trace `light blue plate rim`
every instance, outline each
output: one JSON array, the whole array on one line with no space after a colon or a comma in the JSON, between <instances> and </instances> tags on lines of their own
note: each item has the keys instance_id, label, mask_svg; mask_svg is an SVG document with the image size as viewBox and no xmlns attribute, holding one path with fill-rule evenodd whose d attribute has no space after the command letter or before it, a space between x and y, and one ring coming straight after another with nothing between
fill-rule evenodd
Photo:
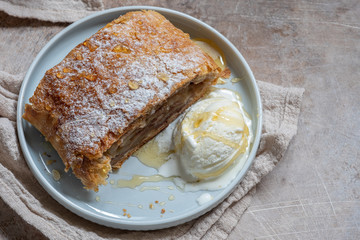
<instances>
[{"instance_id":1,"label":"light blue plate rim","mask_svg":"<svg viewBox=\"0 0 360 240\"><path fill-rule=\"evenodd\" d=\"M250 167L255 157L260 140L262 127L262 107L260 95L254 76L248 64L241 54L232 43L216 30L208 25L197 19L186 14L173 10L164 8L148 6L129 6L110 9L93 14L78 21L70 25L59 33L47 43L34 60L26 74L19 93L19 99L17 109L17 131L22 151L29 167L43 188L56 200L62 205L71 211L80 216L93 222L103 225L115 228L133 230L149 230L165 228L178 225L184 223L200 216L217 206L220 203L230 194L243 178ZM30 154L28 145L25 138L22 115L23 114L25 101L24 96L32 73L41 59L49 48L51 48L56 41L73 29L91 20L104 17L116 13L123 14L128 11L145 10L153 10L167 16L174 16L182 18L187 21L191 21L195 24L206 30L211 32L221 39L237 56L241 62L240 64L245 68L250 81L249 85L254 96L257 115L257 121L254 141L253 146L248 159L241 172L233 182L228 186L225 194L218 196L209 204L200 205L195 211L172 218L171 220L167 219L152 221L136 221L110 218L84 209L71 202L59 192L55 190L53 186L43 177L40 171L36 166Z\"/></svg>"}]
</instances>

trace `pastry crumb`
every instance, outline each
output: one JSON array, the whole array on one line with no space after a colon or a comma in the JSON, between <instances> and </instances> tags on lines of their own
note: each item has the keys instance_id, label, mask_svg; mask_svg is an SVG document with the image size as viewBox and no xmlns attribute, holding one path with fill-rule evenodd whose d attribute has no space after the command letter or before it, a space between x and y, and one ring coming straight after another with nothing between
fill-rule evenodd
<instances>
[{"instance_id":1,"label":"pastry crumb","mask_svg":"<svg viewBox=\"0 0 360 240\"><path fill-rule=\"evenodd\" d=\"M130 89L135 90L139 88L139 84L137 82L133 81L129 81L128 84Z\"/></svg>"},{"instance_id":2,"label":"pastry crumb","mask_svg":"<svg viewBox=\"0 0 360 240\"><path fill-rule=\"evenodd\" d=\"M168 80L169 80L169 76L165 73L160 72L160 73L157 74L156 77L161 80L165 82Z\"/></svg>"},{"instance_id":3,"label":"pastry crumb","mask_svg":"<svg viewBox=\"0 0 360 240\"><path fill-rule=\"evenodd\" d=\"M54 163L55 162L57 161L55 160L47 160L46 163L48 165L50 165Z\"/></svg>"},{"instance_id":4,"label":"pastry crumb","mask_svg":"<svg viewBox=\"0 0 360 240\"><path fill-rule=\"evenodd\" d=\"M226 81L222 78L218 78L217 83L217 84L221 85L226 84Z\"/></svg>"},{"instance_id":5,"label":"pastry crumb","mask_svg":"<svg viewBox=\"0 0 360 240\"><path fill-rule=\"evenodd\" d=\"M60 171L58 171L54 169L53 168L52 173L53 178L55 181L59 181L61 177L60 173L58 172Z\"/></svg>"},{"instance_id":6,"label":"pastry crumb","mask_svg":"<svg viewBox=\"0 0 360 240\"><path fill-rule=\"evenodd\" d=\"M232 78L231 82L234 83L239 82L242 80L239 78Z\"/></svg>"}]
</instances>

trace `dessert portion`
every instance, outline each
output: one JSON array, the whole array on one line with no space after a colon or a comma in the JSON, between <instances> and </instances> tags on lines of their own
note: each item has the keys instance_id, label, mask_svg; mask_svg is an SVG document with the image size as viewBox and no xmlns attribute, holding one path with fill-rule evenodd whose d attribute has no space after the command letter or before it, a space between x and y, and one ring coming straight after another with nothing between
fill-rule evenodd
<instances>
[{"instance_id":1,"label":"dessert portion","mask_svg":"<svg viewBox=\"0 0 360 240\"><path fill-rule=\"evenodd\" d=\"M238 96L229 90L217 90L209 94L209 96L193 105L179 124L174 134L175 151L175 155L179 162L181 177L188 182L195 182L215 178L223 174L234 162L240 155L245 153L249 143L249 129L250 121L246 117L242 108L240 100Z\"/></svg>"},{"instance_id":2,"label":"dessert portion","mask_svg":"<svg viewBox=\"0 0 360 240\"><path fill-rule=\"evenodd\" d=\"M111 22L73 49L59 64L48 70L25 107L24 118L37 128L53 146L64 162L66 171L72 168L73 172L82 182L86 188L97 191L99 185L105 184L109 172L114 168L118 168L129 156L163 129L186 109L204 95L217 78L221 70L212 59L183 32L155 11L138 11L125 14Z\"/></svg>"}]
</instances>

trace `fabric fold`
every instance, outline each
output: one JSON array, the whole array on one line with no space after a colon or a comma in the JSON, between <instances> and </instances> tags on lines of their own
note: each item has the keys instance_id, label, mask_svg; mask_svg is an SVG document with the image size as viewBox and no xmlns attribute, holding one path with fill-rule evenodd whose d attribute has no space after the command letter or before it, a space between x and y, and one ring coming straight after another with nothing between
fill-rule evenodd
<instances>
[{"instance_id":1,"label":"fabric fold","mask_svg":"<svg viewBox=\"0 0 360 240\"><path fill-rule=\"evenodd\" d=\"M63 0L59 1L55 0L40 0L34 1L12 0L0 0L0 9L10 15L21 18L31 18L40 20L44 21L57 22L73 22L78 20L97 11L104 10L104 6L102 0Z\"/></svg>"},{"instance_id":2,"label":"fabric fold","mask_svg":"<svg viewBox=\"0 0 360 240\"><path fill-rule=\"evenodd\" d=\"M4 117L12 121L16 121L16 114L17 100L18 94L23 77L22 75L12 75L2 71L0 71L0 104L1 106L0 117Z\"/></svg>"}]
</instances>

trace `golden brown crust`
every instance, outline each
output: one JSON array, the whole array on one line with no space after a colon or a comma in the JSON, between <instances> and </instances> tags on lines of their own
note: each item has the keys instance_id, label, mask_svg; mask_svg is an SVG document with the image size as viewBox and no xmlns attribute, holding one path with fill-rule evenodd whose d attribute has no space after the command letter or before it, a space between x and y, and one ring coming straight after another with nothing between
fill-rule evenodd
<instances>
[{"instance_id":1,"label":"golden brown crust","mask_svg":"<svg viewBox=\"0 0 360 240\"><path fill-rule=\"evenodd\" d=\"M189 35L176 28L161 15L153 11L128 12L111 22L73 49L59 64L47 71L30 100L30 104L26 104L23 117L35 126L49 140L64 162L67 170L71 167L77 177L81 179L86 188L97 190L98 184L105 184L106 176L111 169L110 160L104 153L126 133L137 126L135 121L160 106L171 96L195 79L201 81L206 78L212 81L216 79L219 69L211 58L189 39Z\"/></svg>"}]
</instances>

